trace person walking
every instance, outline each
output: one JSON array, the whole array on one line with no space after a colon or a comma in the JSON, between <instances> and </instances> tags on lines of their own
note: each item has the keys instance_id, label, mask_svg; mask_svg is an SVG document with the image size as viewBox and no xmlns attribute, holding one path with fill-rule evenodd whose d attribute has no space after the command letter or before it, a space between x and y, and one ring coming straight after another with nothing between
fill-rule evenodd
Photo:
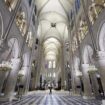
<instances>
[{"instance_id":1,"label":"person walking","mask_svg":"<svg viewBox=\"0 0 105 105\"><path fill-rule=\"evenodd\" d=\"M49 94L52 94L52 86L53 85L49 84Z\"/></svg>"},{"instance_id":2,"label":"person walking","mask_svg":"<svg viewBox=\"0 0 105 105\"><path fill-rule=\"evenodd\" d=\"M49 87L50 91L50 94L52 94L52 86Z\"/></svg>"}]
</instances>

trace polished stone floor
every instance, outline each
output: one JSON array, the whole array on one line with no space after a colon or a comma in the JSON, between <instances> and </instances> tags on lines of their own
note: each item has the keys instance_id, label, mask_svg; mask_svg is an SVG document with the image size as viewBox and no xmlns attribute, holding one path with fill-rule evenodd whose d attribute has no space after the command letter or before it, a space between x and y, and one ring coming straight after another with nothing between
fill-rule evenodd
<instances>
[{"instance_id":1,"label":"polished stone floor","mask_svg":"<svg viewBox=\"0 0 105 105\"><path fill-rule=\"evenodd\" d=\"M56 92L52 94L49 94L45 92L40 93L42 92L36 92L34 93L28 94L27 96L23 96L20 100L14 100L10 102L8 101L0 101L0 105L101 105L101 101L97 100L86 100L85 98L85 100L79 96L71 96L67 93L58 93Z\"/></svg>"}]
</instances>

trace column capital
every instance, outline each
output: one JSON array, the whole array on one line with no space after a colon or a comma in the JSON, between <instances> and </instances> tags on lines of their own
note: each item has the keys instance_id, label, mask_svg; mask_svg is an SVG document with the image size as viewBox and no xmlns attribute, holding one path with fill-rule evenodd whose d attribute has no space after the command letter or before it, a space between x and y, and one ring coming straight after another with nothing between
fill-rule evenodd
<instances>
[{"instance_id":1,"label":"column capital","mask_svg":"<svg viewBox=\"0 0 105 105\"><path fill-rule=\"evenodd\" d=\"M85 70L87 72L90 74L90 73L94 73L98 71L98 70L95 66L95 65L83 64L82 65L82 66Z\"/></svg>"},{"instance_id":2,"label":"column capital","mask_svg":"<svg viewBox=\"0 0 105 105\"><path fill-rule=\"evenodd\" d=\"M18 63L22 60L19 58L12 58L11 61L13 63Z\"/></svg>"},{"instance_id":3,"label":"column capital","mask_svg":"<svg viewBox=\"0 0 105 105\"><path fill-rule=\"evenodd\" d=\"M97 54L95 59L98 60L100 60L105 59L105 51L97 51Z\"/></svg>"},{"instance_id":4,"label":"column capital","mask_svg":"<svg viewBox=\"0 0 105 105\"><path fill-rule=\"evenodd\" d=\"M89 71L92 72L96 72L98 69L94 66L96 65L90 65L89 67Z\"/></svg>"}]
</instances>

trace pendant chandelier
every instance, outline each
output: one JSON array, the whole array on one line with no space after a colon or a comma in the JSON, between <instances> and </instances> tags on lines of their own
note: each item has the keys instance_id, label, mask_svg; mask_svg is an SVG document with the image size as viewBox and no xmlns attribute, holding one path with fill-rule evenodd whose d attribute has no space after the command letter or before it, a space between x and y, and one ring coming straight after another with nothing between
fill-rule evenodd
<instances>
[{"instance_id":1,"label":"pendant chandelier","mask_svg":"<svg viewBox=\"0 0 105 105\"><path fill-rule=\"evenodd\" d=\"M82 77L83 74L82 73L80 70L76 70L76 76L78 77Z\"/></svg>"},{"instance_id":2,"label":"pendant chandelier","mask_svg":"<svg viewBox=\"0 0 105 105\"><path fill-rule=\"evenodd\" d=\"M20 70L18 74L19 77L23 77L25 75L25 71L24 70Z\"/></svg>"},{"instance_id":3,"label":"pendant chandelier","mask_svg":"<svg viewBox=\"0 0 105 105\"><path fill-rule=\"evenodd\" d=\"M93 73L98 71L98 69L94 66L96 65L89 65L88 73Z\"/></svg>"},{"instance_id":4,"label":"pendant chandelier","mask_svg":"<svg viewBox=\"0 0 105 105\"><path fill-rule=\"evenodd\" d=\"M0 71L8 71L12 70L12 66L13 66L11 62L7 61L3 61L0 65Z\"/></svg>"}]
</instances>

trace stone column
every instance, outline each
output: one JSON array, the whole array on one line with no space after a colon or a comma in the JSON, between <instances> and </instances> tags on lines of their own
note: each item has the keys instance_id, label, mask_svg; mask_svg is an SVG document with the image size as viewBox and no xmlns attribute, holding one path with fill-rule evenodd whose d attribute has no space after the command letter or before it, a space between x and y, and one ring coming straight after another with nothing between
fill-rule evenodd
<instances>
[{"instance_id":1,"label":"stone column","mask_svg":"<svg viewBox=\"0 0 105 105\"><path fill-rule=\"evenodd\" d=\"M81 90L79 90L81 89L76 86L80 86L81 85L80 80L80 78L76 76L76 73L75 75L75 95L80 95Z\"/></svg>"},{"instance_id":2,"label":"stone column","mask_svg":"<svg viewBox=\"0 0 105 105\"><path fill-rule=\"evenodd\" d=\"M72 89L73 94L77 93L76 92L76 88L75 77L75 73L73 72L75 72L72 68L72 72L70 73L72 73L71 77Z\"/></svg>"},{"instance_id":3,"label":"stone column","mask_svg":"<svg viewBox=\"0 0 105 105\"><path fill-rule=\"evenodd\" d=\"M37 87L37 79L38 69L36 69L35 81L35 90Z\"/></svg>"},{"instance_id":4,"label":"stone column","mask_svg":"<svg viewBox=\"0 0 105 105\"><path fill-rule=\"evenodd\" d=\"M14 58L15 59L11 59L13 67L9 74L6 85L4 93L5 97L10 98L12 98L14 95L14 90L16 85L18 73L20 64L20 59Z\"/></svg>"},{"instance_id":5,"label":"stone column","mask_svg":"<svg viewBox=\"0 0 105 105\"><path fill-rule=\"evenodd\" d=\"M98 82L96 77L96 73L94 72L92 73L90 73L90 77L92 82L92 86L95 97L99 97L99 89Z\"/></svg>"},{"instance_id":6,"label":"stone column","mask_svg":"<svg viewBox=\"0 0 105 105\"><path fill-rule=\"evenodd\" d=\"M41 60L40 62L39 60L38 65L36 72L36 77L35 84L36 82L35 87L36 88L38 88L40 85L40 74L41 64Z\"/></svg>"},{"instance_id":7,"label":"stone column","mask_svg":"<svg viewBox=\"0 0 105 105\"><path fill-rule=\"evenodd\" d=\"M36 78L36 86L35 87L41 86L40 85L40 73L41 67L42 61L41 63L42 57L42 46L40 44L38 51L38 59L37 57L38 61L37 65Z\"/></svg>"},{"instance_id":8,"label":"stone column","mask_svg":"<svg viewBox=\"0 0 105 105\"><path fill-rule=\"evenodd\" d=\"M38 67L37 71L36 82L36 87L39 87L40 85L40 71L41 67ZM39 62L39 66L42 66L40 64Z\"/></svg>"},{"instance_id":9,"label":"stone column","mask_svg":"<svg viewBox=\"0 0 105 105\"><path fill-rule=\"evenodd\" d=\"M96 65L99 71L101 80L102 82L103 89L104 91L104 96L105 94L105 52L104 51L101 51L97 52L97 58L95 60Z\"/></svg>"},{"instance_id":10,"label":"stone column","mask_svg":"<svg viewBox=\"0 0 105 105\"><path fill-rule=\"evenodd\" d=\"M34 66L33 71L33 75L32 86L32 90L35 90L36 78L36 68Z\"/></svg>"},{"instance_id":11,"label":"stone column","mask_svg":"<svg viewBox=\"0 0 105 105\"><path fill-rule=\"evenodd\" d=\"M62 46L61 57L61 88L64 89L65 83L65 78L64 65L64 51L62 50L64 50Z\"/></svg>"},{"instance_id":12,"label":"stone column","mask_svg":"<svg viewBox=\"0 0 105 105\"><path fill-rule=\"evenodd\" d=\"M27 88L29 76L30 71L29 66L24 66L25 67L22 67L23 72L24 70L24 76L23 76L21 81L19 82L23 82L22 83L24 86L24 90L23 94L27 93L28 89Z\"/></svg>"},{"instance_id":13,"label":"stone column","mask_svg":"<svg viewBox=\"0 0 105 105\"><path fill-rule=\"evenodd\" d=\"M83 78L84 90L84 94L83 98L91 98L92 96L92 88L90 82L88 71L89 68L89 64L82 64L82 68Z\"/></svg>"},{"instance_id":14,"label":"stone column","mask_svg":"<svg viewBox=\"0 0 105 105\"><path fill-rule=\"evenodd\" d=\"M32 88L30 89L35 90L35 78L33 78L32 81Z\"/></svg>"},{"instance_id":15,"label":"stone column","mask_svg":"<svg viewBox=\"0 0 105 105\"><path fill-rule=\"evenodd\" d=\"M3 86L4 81L6 77L6 73L8 72L5 71L0 71L0 93L1 93Z\"/></svg>"},{"instance_id":16,"label":"stone column","mask_svg":"<svg viewBox=\"0 0 105 105\"><path fill-rule=\"evenodd\" d=\"M31 77L31 67L32 66L28 67L27 75L26 79L27 78L25 91L28 92L29 90L30 83Z\"/></svg>"}]
</instances>

